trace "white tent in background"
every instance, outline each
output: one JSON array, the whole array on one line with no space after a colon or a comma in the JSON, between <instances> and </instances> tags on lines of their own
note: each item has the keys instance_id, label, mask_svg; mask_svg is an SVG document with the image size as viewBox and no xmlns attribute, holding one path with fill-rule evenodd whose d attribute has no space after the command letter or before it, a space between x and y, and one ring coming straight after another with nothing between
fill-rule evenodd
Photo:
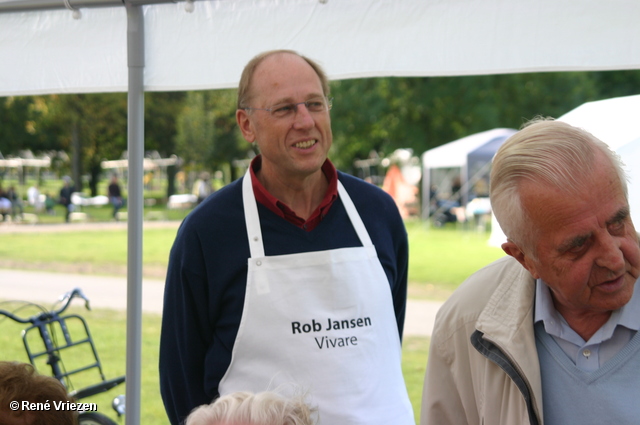
<instances>
[{"instance_id":1,"label":"white tent in background","mask_svg":"<svg viewBox=\"0 0 640 425\"><path fill-rule=\"evenodd\" d=\"M558 120L586 130L605 143L620 156L630 179L628 189L631 216L636 227L640 226L640 95L635 95L588 102L557 118ZM493 246L499 246L507 239L494 218L489 244Z\"/></svg>"},{"instance_id":2,"label":"white tent in background","mask_svg":"<svg viewBox=\"0 0 640 425\"><path fill-rule=\"evenodd\" d=\"M142 172L144 152L144 91L211 89L236 86L243 65L258 52L279 48L295 49L323 64L331 79L382 76L431 76L492 74L545 71L640 69L639 27L640 2L625 0L541 0L431 1L417 0L227 0L223 1L201 0L175 3L171 0L0 0L0 97L29 94L128 91L129 107L128 145L129 159L127 334L127 425L139 424L142 274Z\"/></svg>"},{"instance_id":3,"label":"white tent in background","mask_svg":"<svg viewBox=\"0 0 640 425\"><path fill-rule=\"evenodd\" d=\"M596 137L609 145L609 147L620 155L630 179L628 188L630 208L632 219L636 226L640 226L640 95L634 95L589 102L580 106L558 118L558 120L566 122L574 126L582 128L588 131Z\"/></svg>"},{"instance_id":4,"label":"white tent in background","mask_svg":"<svg viewBox=\"0 0 640 425\"><path fill-rule=\"evenodd\" d=\"M469 192L476 180L482 178L487 178L490 163L495 152L507 138L517 131L513 129L503 128L498 128L470 135L429 150L423 153L422 157L423 177L423 188L422 215L424 219L428 218L430 201L429 193L432 185L440 185L444 182L439 179L434 179L434 171L439 170L446 171L440 176L446 180L445 184L449 187L452 173L459 177L462 185L461 192L461 205L466 205L469 197Z\"/></svg>"}]
</instances>

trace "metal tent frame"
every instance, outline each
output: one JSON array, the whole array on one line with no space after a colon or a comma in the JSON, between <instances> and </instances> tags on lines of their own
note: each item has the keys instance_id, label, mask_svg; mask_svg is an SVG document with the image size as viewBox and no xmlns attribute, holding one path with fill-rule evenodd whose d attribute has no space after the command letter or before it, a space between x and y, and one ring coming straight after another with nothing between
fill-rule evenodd
<instances>
[{"instance_id":1,"label":"metal tent frame","mask_svg":"<svg viewBox=\"0 0 640 425\"><path fill-rule=\"evenodd\" d=\"M128 101L128 168L129 172L128 187L129 197L127 235L127 290L126 381L127 411L125 425L140 425L141 399L142 297L142 260L143 219L144 103L144 82L145 52L144 21L142 6L148 4L167 3L171 0L128 0L124 4L127 14ZM71 6L69 0L23 0L0 3L0 12L10 12L67 8L76 14L80 8L124 6L122 2L113 0L84 0L76 2Z\"/></svg>"}]
</instances>

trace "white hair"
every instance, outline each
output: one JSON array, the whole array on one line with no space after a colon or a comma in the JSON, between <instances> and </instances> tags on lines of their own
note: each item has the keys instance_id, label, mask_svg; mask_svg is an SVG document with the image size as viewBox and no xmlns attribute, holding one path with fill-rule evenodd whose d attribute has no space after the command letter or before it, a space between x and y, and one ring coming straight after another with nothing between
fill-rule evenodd
<instances>
[{"instance_id":1,"label":"white hair","mask_svg":"<svg viewBox=\"0 0 640 425\"><path fill-rule=\"evenodd\" d=\"M507 238L523 248L528 248L529 254L535 256L534 242L536 229L528 223L529 217L522 205L520 193L522 183L528 182L545 187L552 187L569 194L577 193L592 173L594 166L598 159L603 157L615 170L619 178L622 189L627 199L627 178L620 159L607 145L586 131L563 122L551 119L536 118L524 126L520 131L509 138L500 148L494 157L490 180L491 187L490 192L492 210Z\"/></svg>"},{"instance_id":2,"label":"white hair","mask_svg":"<svg viewBox=\"0 0 640 425\"><path fill-rule=\"evenodd\" d=\"M187 419L185 425L232 425L236 424L251 425L315 425L314 417L315 409L310 408L305 402L303 396L297 396L289 398L274 392L268 391L254 394L249 392L237 392L220 397L211 404L201 406L193 410Z\"/></svg>"}]
</instances>

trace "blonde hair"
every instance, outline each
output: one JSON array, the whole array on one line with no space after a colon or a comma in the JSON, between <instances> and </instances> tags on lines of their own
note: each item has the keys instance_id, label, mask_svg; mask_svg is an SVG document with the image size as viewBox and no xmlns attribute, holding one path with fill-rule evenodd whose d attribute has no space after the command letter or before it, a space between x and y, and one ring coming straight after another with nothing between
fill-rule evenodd
<instances>
[{"instance_id":1,"label":"blonde hair","mask_svg":"<svg viewBox=\"0 0 640 425\"><path fill-rule=\"evenodd\" d=\"M279 54L291 54L299 57L306 61L313 69L318 76L321 84L324 96L328 96L330 92L328 78L322 67L316 62L304 56L293 50L280 49L263 52L257 55L249 61L242 72L238 90L237 109L247 108L249 102L254 93L251 93L251 85L253 76L258 66L268 57Z\"/></svg>"},{"instance_id":2,"label":"blonde hair","mask_svg":"<svg viewBox=\"0 0 640 425\"><path fill-rule=\"evenodd\" d=\"M526 124L520 131L509 138L500 148L494 157L490 179L490 195L492 210L506 236L515 243L530 250L530 255L535 255L532 245L535 237L535 229L526 222L530 219L522 205L520 195L521 183L528 182L558 189L566 193L577 193L591 174L598 157L604 157L616 171L626 198L627 196L627 178L619 157L604 143L586 131L563 122L539 117Z\"/></svg>"},{"instance_id":3,"label":"blonde hair","mask_svg":"<svg viewBox=\"0 0 640 425\"><path fill-rule=\"evenodd\" d=\"M268 391L254 394L249 392L238 392L220 397L211 404L201 406L193 410L187 419L185 425L229 425L238 423L249 425L315 425L314 417L315 409L310 408L305 402L302 396L288 398L274 392Z\"/></svg>"}]
</instances>

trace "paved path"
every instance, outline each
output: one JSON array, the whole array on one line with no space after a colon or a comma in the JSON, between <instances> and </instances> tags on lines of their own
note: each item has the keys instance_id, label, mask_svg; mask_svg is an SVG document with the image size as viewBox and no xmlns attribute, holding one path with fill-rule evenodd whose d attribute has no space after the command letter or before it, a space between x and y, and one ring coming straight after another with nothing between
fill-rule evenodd
<instances>
[{"instance_id":1,"label":"paved path","mask_svg":"<svg viewBox=\"0 0 640 425\"><path fill-rule=\"evenodd\" d=\"M76 287L80 287L91 301L92 308L126 309L127 282L125 277L109 277L101 276L14 270L10 269L0 269L0 300L23 300L43 303L47 306L52 304L60 295ZM431 335L436 313L442 303L438 302L409 299L407 305L407 313L405 323L405 336L427 336ZM0 223L0 233L47 232L58 232L90 230L105 230L126 229L127 222L101 222L99 223L89 223L20 225ZM144 312L161 314L164 285L164 280L143 279L143 297L142 308ZM144 228L177 228L181 221L143 221Z\"/></svg>"},{"instance_id":2,"label":"paved path","mask_svg":"<svg viewBox=\"0 0 640 425\"><path fill-rule=\"evenodd\" d=\"M76 287L80 287L91 301L91 306L97 308L126 309L127 282L125 277L110 277L100 276L0 269L0 299L7 300L23 300L43 303L48 307L62 294ZM436 312L442 303L420 300L408 300L407 313L405 324L405 336L430 336L432 330ZM164 280L143 279L142 298L142 308L143 312L161 314L164 285ZM75 301L80 305L81 301Z\"/></svg>"}]
</instances>

